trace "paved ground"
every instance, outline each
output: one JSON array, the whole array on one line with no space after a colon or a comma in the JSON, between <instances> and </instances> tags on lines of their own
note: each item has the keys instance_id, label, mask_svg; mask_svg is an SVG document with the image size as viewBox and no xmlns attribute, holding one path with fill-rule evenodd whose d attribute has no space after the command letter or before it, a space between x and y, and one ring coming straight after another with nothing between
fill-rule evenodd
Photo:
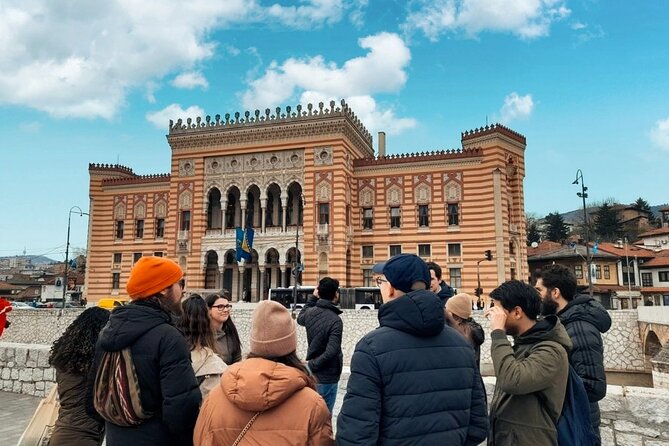
<instances>
[{"instance_id":1,"label":"paved ground","mask_svg":"<svg viewBox=\"0 0 669 446\"><path fill-rule=\"evenodd\" d=\"M27 395L17 394L9 392L0 392L0 445L5 446L16 445L39 403L42 398Z\"/></svg>"}]
</instances>

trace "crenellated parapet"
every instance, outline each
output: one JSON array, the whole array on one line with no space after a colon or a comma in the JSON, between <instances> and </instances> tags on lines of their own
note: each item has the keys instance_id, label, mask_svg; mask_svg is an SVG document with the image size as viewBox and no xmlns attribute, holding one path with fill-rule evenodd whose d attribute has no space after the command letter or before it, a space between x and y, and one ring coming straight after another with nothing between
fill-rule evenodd
<instances>
[{"instance_id":1,"label":"crenellated parapet","mask_svg":"<svg viewBox=\"0 0 669 446\"><path fill-rule=\"evenodd\" d=\"M115 173L119 173L129 175L135 175L132 169L128 167L118 164L89 163L89 172L93 171Z\"/></svg>"},{"instance_id":2,"label":"crenellated parapet","mask_svg":"<svg viewBox=\"0 0 669 446\"><path fill-rule=\"evenodd\" d=\"M256 109L254 113L247 111L242 114L238 111L232 115L227 112L222 118L219 113L213 117L207 115L204 120L200 117L188 118L185 122L181 119L169 121L169 136L200 132L208 130L218 130L246 128L268 124L299 123L337 118L346 118L366 142L370 145L372 144L372 136L345 101L341 100L338 107L334 100L329 102L329 108L321 101L316 108L311 102L305 107L298 105L293 109L290 105L284 108L278 107L272 112L268 107L263 113Z\"/></svg>"},{"instance_id":3,"label":"crenellated parapet","mask_svg":"<svg viewBox=\"0 0 669 446\"><path fill-rule=\"evenodd\" d=\"M108 186L126 185L133 184L153 183L160 182L169 182L172 175L168 174L159 174L137 175L132 176L134 177L122 178L109 178L102 180L102 184Z\"/></svg>"},{"instance_id":4,"label":"crenellated parapet","mask_svg":"<svg viewBox=\"0 0 669 446\"><path fill-rule=\"evenodd\" d=\"M421 152L405 154L400 154L388 155L376 158L367 158L357 159L353 161L354 167L376 166L383 165L387 165L405 163L424 162L426 161L431 162L445 160L450 160L481 157L484 151L480 148L467 148L465 149L455 149Z\"/></svg>"},{"instance_id":5,"label":"crenellated parapet","mask_svg":"<svg viewBox=\"0 0 669 446\"><path fill-rule=\"evenodd\" d=\"M524 145L526 144L526 140L525 136L509 128L498 123L496 123L467 131L461 132L461 140L464 141L496 133L500 133Z\"/></svg>"}]
</instances>

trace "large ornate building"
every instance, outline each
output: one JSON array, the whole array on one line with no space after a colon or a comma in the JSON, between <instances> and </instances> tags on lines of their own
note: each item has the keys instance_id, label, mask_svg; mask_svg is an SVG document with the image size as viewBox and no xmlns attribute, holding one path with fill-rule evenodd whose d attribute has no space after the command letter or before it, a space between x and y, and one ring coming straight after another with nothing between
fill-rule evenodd
<instances>
[{"instance_id":1,"label":"large ornate building","mask_svg":"<svg viewBox=\"0 0 669 446\"><path fill-rule=\"evenodd\" d=\"M346 103L336 104L270 110L240 115L171 122L167 139L172 151L170 174L141 176L120 165L90 164L90 223L86 287L89 303L109 295L123 295L132 264L142 255L163 255L175 259L186 270L187 286L192 290L230 289L235 298L262 299L271 287L293 285L295 264L303 267L302 284L314 284L324 274L339 278L342 286L371 286L371 266L399 252L415 253L442 266L446 280L459 289L473 294L479 272L484 294L506 279L527 277L523 184L525 137L498 124L462 133L460 149L421 153L385 155L385 134L379 133L378 154L374 150L371 136ZM236 228L250 226L255 230L251 261L237 262L235 256ZM485 250L492 250L493 261L485 261Z\"/></svg>"}]
</instances>

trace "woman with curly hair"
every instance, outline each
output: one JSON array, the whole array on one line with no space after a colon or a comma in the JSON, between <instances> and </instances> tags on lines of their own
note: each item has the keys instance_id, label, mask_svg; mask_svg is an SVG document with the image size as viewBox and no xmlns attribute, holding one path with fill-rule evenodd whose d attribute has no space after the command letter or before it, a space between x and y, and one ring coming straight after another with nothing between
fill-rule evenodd
<instances>
[{"instance_id":1,"label":"woman with curly hair","mask_svg":"<svg viewBox=\"0 0 669 446\"><path fill-rule=\"evenodd\" d=\"M56 379L60 404L59 414L48 446L92 446L101 444L104 436L104 423L102 419L94 419L87 414L85 400L88 376L92 365L94 352L99 333L108 321L110 315L110 311L97 307L91 307L82 312L53 345L50 352L49 362L56 372Z\"/></svg>"},{"instance_id":2,"label":"woman with curly hair","mask_svg":"<svg viewBox=\"0 0 669 446\"><path fill-rule=\"evenodd\" d=\"M222 290L220 294L214 294L208 295L205 299L209 308L209 313L213 330L215 334L218 355L228 365L241 361L242 357L241 344L238 332L230 316L232 306L230 302L230 293L226 290Z\"/></svg>"},{"instance_id":3,"label":"woman with curly hair","mask_svg":"<svg viewBox=\"0 0 669 446\"><path fill-rule=\"evenodd\" d=\"M227 367L223 360L216 353L216 345L209 315L208 305L200 295L193 294L182 302L183 314L180 323L180 327L190 348L192 365L204 400L209 391L219 384L221 376Z\"/></svg>"}]
</instances>

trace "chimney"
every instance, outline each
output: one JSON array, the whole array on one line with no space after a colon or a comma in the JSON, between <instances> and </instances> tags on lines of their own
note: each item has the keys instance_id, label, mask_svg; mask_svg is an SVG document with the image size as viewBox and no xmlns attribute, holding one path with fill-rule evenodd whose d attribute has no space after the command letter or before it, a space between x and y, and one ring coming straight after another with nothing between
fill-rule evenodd
<instances>
[{"instance_id":1,"label":"chimney","mask_svg":"<svg viewBox=\"0 0 669 446\"><path fill-rule=\"evenodd\" d=\"M385 132L378 132L378 157L385 157L386 143L386 137Z\"/></svg>"}]
</instances>

